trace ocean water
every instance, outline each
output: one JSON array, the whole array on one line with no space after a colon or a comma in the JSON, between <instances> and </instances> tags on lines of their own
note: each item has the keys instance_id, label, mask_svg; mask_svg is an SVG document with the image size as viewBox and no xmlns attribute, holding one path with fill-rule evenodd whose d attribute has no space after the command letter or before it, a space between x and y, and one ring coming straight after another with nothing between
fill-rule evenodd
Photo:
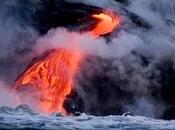
<instances>
[{"instance_id":1,"label":"ocean water","mask_svg":"<svg viewBox=\"0 0 175 130\"><path fill-rule=\"evenodd\" d=\"M168 121L160 120L139 116L132 116L128 115L116 116L110 115L112 116L99 117L83 114L80 116L75 116L63 117L58 113L54 113L48 116L37 113L33 111L28 107L24 105L21 105L15 108L5 107L5 106L0 108L0 129L25 129L46 130L174 130L175 128L175 120Z\"/></svg>"}]
</instances>

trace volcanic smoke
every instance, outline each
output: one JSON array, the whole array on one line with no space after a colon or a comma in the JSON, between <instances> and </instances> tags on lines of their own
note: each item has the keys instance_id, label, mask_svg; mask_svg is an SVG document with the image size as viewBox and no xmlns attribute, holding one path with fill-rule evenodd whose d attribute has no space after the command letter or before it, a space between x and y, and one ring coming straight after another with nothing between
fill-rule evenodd
<instances>
[{"instance_id":1,"label":"volcanic smoke","mask_svg":"<svg viewBox=\"0 0 175 130\"><path fill-rule=\"evenodd\" d=\"M70 94L72 89L73 89L74 83L74 77L78 70L79 66L79 64L82 60L84 56L80 51L72 51L64 49L56 49L58 50L54 50L50 53L43 59L42 59L35 63L23 73L15 83L14 89L18 93L19 101L25 103L25 101L23 101L24 97L28 97L32 98L37 102L37 106L40 110L40 111L44 113L49 114L53 112L59 112L63 114L64 115L66 115L66 110L64 110L63 106L66 96ZM95 26L90 32L92 36L98 37L111 32L120 25L120 18L112 13L104 12L97 14L93 14L92 17L98 21ZM26 93L24 95L20 96L21 91ZM28 91L31 90L33 91Z\"/></svg>"}]
</instances>

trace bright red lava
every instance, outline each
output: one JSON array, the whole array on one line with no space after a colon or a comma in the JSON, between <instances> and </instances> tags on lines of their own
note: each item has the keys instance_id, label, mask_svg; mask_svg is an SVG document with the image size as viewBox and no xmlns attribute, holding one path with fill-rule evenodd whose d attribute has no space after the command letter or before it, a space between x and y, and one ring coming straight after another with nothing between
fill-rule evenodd
<instances>
[{"instance_id":1,"label":"bright red lava","mask_svg":"<svg viewBox=\"0 0 175 130\"><path fill-rule=\"evenodd\" d=\"M65 115L66 115L66 111L64 110L63 105L65 99L67 95L69 95L74 85L74 77L77 71L78 71L79 63L82 59L83 58L83 54L77 51L78 52L73 52L69 50L63 49L59 49L57 50L52 52L45 58L35 63L23 73L17 81L16 81L14 89L15 89L18 94L19 90L26 91L23 97L19 96L19 101L24 103L25 101L26 100L23 101L24 96L31 97L37 102L37 106L40 110L40 111L44 113L49 114L53 112L60 112ZM97 37L111 32L117 27L119 26L120 22L120 21L119 17L118 17L113 14L109 13L103 13L105 12L98 14L93 14L92 17L99 20L98 21L98 22L94 28L90 32L93 36ZM28 89L32 89L34 91L28 91Z\"/></svg>"}]
</instances>

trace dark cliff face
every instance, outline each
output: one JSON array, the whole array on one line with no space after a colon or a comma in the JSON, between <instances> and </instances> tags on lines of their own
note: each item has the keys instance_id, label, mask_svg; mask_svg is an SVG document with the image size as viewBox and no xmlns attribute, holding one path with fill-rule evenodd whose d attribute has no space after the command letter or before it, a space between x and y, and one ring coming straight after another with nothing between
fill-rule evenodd
<instances>
[{"instance_id":1,"label":"dark cliff face","mask_svg":"<svg viewBox=\"0 0 175 130\"><path fill-rule=\"evenodd\" d=\"M167 59L162 62L155 63L154 69L151 74L141 73L138 68L134 68L129 62L127 58L121 60L120 63L125 69L125 76L119 70L119 65L116 65L116 59L107 59L96 56L91 55L86 58L81 66L81 71L77 74L76 78L77 82L77 89L73 90L71 94L67 98L64 105L65 109L70 113L83 112L90 114L101 116L100 115L122 114L129 111L128 107L134 107L138 100L143 98L148 100L152 100L155 102L151 105L159 107L156 103L160 102L166 107L160 112L155 113L155 118L174 119L175 117L175 112L174 108L175 104L175 73L174 64L171 59ZM19 21L22 26L30 26L34 28L40 35L46 34L49 29L54 28L61 27L65 27L72 31L87 31L94 25L96 21L90 17L92 13L101 11L104 9L97 7L89 6L84 4L74 3L74 4L59 0L43 0L38 2L36 6L32 0L17 0L18 6L14 6L8 5L9 7L8 15L13 17ZM134 13L124 9L126 16L129 19L132 26L149 31L153 27L147 21ZM135 55L136 61L139 59L138 66L143 70L149 67L149 65L154 59L133 52L134 57ZM131 80L135 75L136 71L142 77L149 81L148 90L144 91L144 88L140 88L141 82L136 80ZM129 2L126 0L115 0L115 1L125 5ZM3 70L3 67L9 64L5 59L0 66ZM19 51L18 55L25 53L29 50L24 48L24 52ZM142 114L135 111L131 111L133 115L134 114ZM129 88L132 84L135 88ZM146 102L145 100L141 100L142 103ZM145 113L148 111L144 109ZM123 25L125 22L123 20Z\"/></svg>"},{"instance_id":2,"label":"dark cliff face","mask_svg":"<svg viewBox=\"0 0 175 130\"><path fill-rule=\"evenodd\" d=\"M87 26L92 24L96 21L93 21L91 17L90 17L93 12L101 12L102 9L98 8L100 7L95 7L86 5L79 3L72 3L66 2L63 0L58 1L56 0L44 0L40 1L26 0L27 1L20 0L16 0L14 4L10 4L10 1L4 2L2 3L2 7L4 7L4 10L8 10L6 12L8 16L13 17L22 25L26 26L27 25L34 27L36 30L42 34L46 34L49 29L53 28L62 27L67 27L68 29L77 30L75 29L84 30L87 28L86 25L84 28L80 29L80 25L84 24L85 25L87 24Z\"/></svg>"},{"instance_id":3,"label":"dark cliff face","mask_svg":"<svg viewBox=\"0 0 175 130\"><path fill-rule=\"evenodd\" d=\"M41 7L39 7L33 15L33 16L35 23L34 25L42 34L47 33L47 32L50 28L65 27L69 28L70 30L74 30L78 29L79 31L84 30L85 30L94 22L91 17L91 14L94 12L100 12L101 9L96 7L86 5L77 3L78 4L73 4L66 2L62 1L58 1L52 0L53 1L46 0L45 1L41 1ZM80 27L80 25L88 25L81 28ZM77 28L78 26L79 28Z\"/></svg>"}]
</instances>

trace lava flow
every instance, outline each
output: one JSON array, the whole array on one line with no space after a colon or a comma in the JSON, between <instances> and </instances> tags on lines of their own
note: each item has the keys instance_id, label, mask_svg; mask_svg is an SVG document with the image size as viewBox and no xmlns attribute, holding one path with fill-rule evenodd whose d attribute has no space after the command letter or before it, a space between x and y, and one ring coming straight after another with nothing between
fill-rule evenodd
<instances>
[{"instance_id":1,"label":"lava flow","mask_svg":"<svg viewBox=\"0 0 175 130\"><path fill-rule=\"evenodd\" d=\"M121 20L119 16L117 16L112 13L109 12L107 13L93 14L92 17L100 21L95 25L95 27L91 32L93 35L99 37L97 36L104 35L110 33L116 28L120 25Z\"/></svg>"},{"instance_id":2,"label":"lava flow","mask_svg":"<svg viewBox=\"0 0 175 130\"><path fill-rule=\"evenodd\" d=\"M63 105L65 99L67 95L69 95L72 89L74 81L73 82L74 76L78 70L79 63L82 59L83 58L83 54L77 51L78 52L73 52L69 50L63 49L59 49L52 52L47 56L43 59L35 63L23 73L20 77L15 83L14 89L18 94L18 95L20 102L25 103L26 100L23 100L27 97L33 98L33 101L37 102L37 106L40 110L40 111L48 114L54 112L61 112L62 114L66 114L66 110L64 110ZM106 34L112 32L115 28L119 26L120 19L112 14L112 15L108 13L101 13L99 14L94 14L93 13L92 18L94 18L98 21L94 28L89 32L94 36L98 36ZM21 96L20 92L25 93Z\"/></svg>"}]
</instances>

